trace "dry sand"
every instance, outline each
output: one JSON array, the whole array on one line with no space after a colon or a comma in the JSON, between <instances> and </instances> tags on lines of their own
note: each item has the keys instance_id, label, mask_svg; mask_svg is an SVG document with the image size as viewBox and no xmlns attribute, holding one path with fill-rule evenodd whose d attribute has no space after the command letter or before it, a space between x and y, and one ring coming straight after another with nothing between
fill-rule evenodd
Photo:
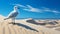
<instances>
[{"instance_id":1,"label":"dry sand","mask_svg":"<svg viewBox=\"0 0 60 34\"><path fill-rule=\"evenodd\" d=\"M58 31L53 29L47 28L43 26L30 23L26 22L26 19L18 20L16 20L16 24L15 25L11 24L8 23L11 23L11 20L2 20L5 18L2 16L0 16L0 34L60 34L60 31Z\"/></svg>"}]
</instances>

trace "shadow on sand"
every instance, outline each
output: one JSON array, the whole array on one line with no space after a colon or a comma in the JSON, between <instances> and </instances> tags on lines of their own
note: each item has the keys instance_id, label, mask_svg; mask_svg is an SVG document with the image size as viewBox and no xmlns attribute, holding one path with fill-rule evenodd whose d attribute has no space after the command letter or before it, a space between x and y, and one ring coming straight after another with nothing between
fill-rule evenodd
<instances>
[{"instance_id":1,"label":"shadow on sand","mask_svg":"<svg viewBox=\"0 0 60 34\"><path fill-rule=\"evenodd\" d=\"M14 24L20 26L21 26L27 29L29 29L37 32L39 31L26 25L19 23Z\"/></svg>"},{"instance_id":2,"label":"shadow on sand","mask_svg":"<svg viewBox=\"0 0 60 34\"><path fill-rule=\"evenodd\" d=\"M33 20L27 20L26 22L38 25L46 25L46 23L39 23Z\"/></svg>"}]
</instances>

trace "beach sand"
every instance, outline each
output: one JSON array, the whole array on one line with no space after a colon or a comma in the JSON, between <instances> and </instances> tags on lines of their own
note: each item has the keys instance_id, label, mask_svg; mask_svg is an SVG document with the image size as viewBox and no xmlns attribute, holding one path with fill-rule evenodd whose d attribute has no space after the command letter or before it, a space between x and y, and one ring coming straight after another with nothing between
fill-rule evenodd
<instances>
[{"instance_id":1,"label":"beach sand","mask_svg":"<svg viewBox=\"0 0 60 34\"><path fill-rule=\"evenodd\" d=\"M11 24L9 23L11 23L11 19L6 20L2 20L4 19L4 17L0 15L0 34L60 34L60 31L58 31L54 29L48 28L44 26L40 25L37 25L32 23L26 22L26 19L16 20L15 21L16 24L15 25Z\"/></svg>"}]
</instances>

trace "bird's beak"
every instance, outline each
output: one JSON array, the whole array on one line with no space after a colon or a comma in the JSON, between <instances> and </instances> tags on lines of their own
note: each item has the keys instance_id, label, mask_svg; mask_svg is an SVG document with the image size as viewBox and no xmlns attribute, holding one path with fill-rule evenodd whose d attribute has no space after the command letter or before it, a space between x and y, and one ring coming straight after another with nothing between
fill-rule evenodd
<instances>
[{"instance_id":1,"label":"bird's beak","mask_svg":"<svg viewBox=\"0 0 60 34\"><path fill-rule=\"evenodd\" d=\"M20 7L17 8L20 9Z\"/></svg>"},{"instance_id":2,"label":"bird's beak","mask_svg":"<svg viewBox=\"0 0 60 34\"><path fill-rule=\"evenodd\" d=\"M18 9L20 9L19 7Z\"/></svg>"}]
</instances>

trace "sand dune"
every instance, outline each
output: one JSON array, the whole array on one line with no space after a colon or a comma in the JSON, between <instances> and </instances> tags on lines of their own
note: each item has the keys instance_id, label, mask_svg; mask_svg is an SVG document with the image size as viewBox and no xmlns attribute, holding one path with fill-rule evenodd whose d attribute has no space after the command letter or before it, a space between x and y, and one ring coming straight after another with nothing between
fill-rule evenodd
<instances>
[{"instance_id":1,"label":"sand dune","mask_svg":"<svg viewBox=\"0 0 60 34\"><path fill-rule=\"evenodd\" d=\"M16 24L15 25L11 24L10 25L11 21L10 19L6 20L4 20L3 21L4 17L0 16L0 34L60 34L60 31L58 31L53 29L47 28L44 26L34 24L26 22L26 19L16 20ZM2 19L2 20L1 20L1 19Z\"/></svg>"}]
</instances>

